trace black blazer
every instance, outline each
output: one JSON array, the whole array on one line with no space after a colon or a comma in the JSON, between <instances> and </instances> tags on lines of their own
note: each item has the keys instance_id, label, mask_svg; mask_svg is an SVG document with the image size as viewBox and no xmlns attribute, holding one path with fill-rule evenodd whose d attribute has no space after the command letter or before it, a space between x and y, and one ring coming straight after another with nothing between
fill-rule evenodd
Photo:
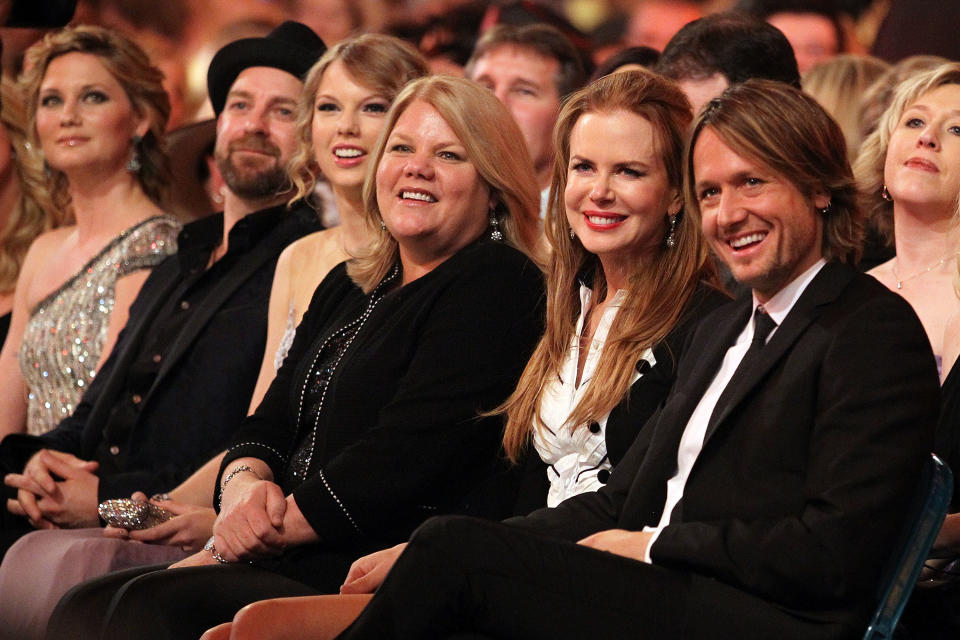
<instances>
[{"instance_id":1,"label":"black blazer","mask_svg":"<svg viewBox=\"0 0 960 640\"><path fill-rule=\"evenodd\" d=\"M300 408L307 372L326 338L363 315L370 299L349 278L342 263L321 282L299 327L287 358L256 412L245 421L226 456L221 473L237 458L251 456L267 461L284 490L291 491L304 516L321 539L318 545L307 545L319 554L338 549L356 557L364 552L407 539L414 528L430 515L460 510L471 492L493 466L503 430L499 416L480 416L503 402L512 390L543 329L543 279L537 267L521 253L501 243L483 240L468 246L424 276L386 294L374 307L343 354L328 385L318 422ZM297 444L308 437L313 445L306 481L285 486L285 469Z\"/></svg>"},{"instance_id":2,"label":"black blazer","mask_svg":"<svg viewBox=\"0 0 960 640\"><path fill-rule=\"evenodd\" d=\"M734 376L731 400L712 415L702 449L670 522L650 549L653 563L720 580L805 618L849 624L853 628L866 624L881 574L931 446L938 405L938 379L926 334L908 303L872 279L842 265L827 264L813 280L764 349L761 362L745 376ZM681 360L677 382L665 404L611 476L608 486L510 523L575 540L611 527L635 530L658 524L666 496L666 483L676 470L678 445L689 418L715 374L730 345L749 320L751 303L746 299L720 308L701 322Z\"/></svg>"}]
</instances>

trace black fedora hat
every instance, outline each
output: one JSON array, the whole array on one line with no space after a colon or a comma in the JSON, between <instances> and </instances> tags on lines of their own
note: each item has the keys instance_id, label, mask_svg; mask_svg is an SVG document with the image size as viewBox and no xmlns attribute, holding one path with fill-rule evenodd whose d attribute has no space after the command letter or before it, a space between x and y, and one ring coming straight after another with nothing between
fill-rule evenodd
<instances>
[{"instance_id":1,"label":"black fedora hat","mask_svg":"<svg viewBox=\"0 0 960 640\"><path fill-rule=\"evenodd\" d=\"M236 78L244 69L260 66L278 68L301 79L326 49L324 42L307 26L295 21L286 21L264 37L242 39L227 44L216 53L209 66L207 79L208 91L214 111L218 115L223 110L228 92Z\"/></svg>"}]
</instances>

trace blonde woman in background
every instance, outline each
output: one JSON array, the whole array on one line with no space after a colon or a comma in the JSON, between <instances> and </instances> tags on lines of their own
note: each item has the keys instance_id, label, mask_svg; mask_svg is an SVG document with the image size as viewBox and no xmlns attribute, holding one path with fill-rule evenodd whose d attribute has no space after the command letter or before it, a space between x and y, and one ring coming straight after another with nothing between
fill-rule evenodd
<instances>
[{"instance_id":1,"label":"blonde woman in background","mask_svg":"<svg viewBox=\"0 0 960 640\"><path fill-rule=\"evenodd\" d=\"M71 414L126 321L128 309L152 267L174 251L180 225L156 205L167 178L166 159L160 147L170 105L161 83L162 75L139 48L124 37L99 27L75 27L52 33L28 50L23 86L27 102L27 133L32 149L43 154L47 188L54 208L73 217L75 223L39 235L28 250L17 282L10 332L0 355L0 437L16 432L45 433Z\"/></svg>"}]
</instances>

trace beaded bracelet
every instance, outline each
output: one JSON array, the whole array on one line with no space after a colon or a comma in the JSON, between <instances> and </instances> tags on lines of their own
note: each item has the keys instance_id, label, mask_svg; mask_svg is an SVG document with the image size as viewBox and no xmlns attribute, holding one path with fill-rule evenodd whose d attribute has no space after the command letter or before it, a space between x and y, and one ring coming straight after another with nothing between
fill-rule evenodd
<instances>
[{"instance_id":1,"label":"beaded bracelet","mask_svg":"<svg viewBox=\"0 0 960 640\"><path fill-rule=\"evenodd\" d=\"M216 561L221 564L227 564L230 562L217 552L214 542L215 538L212 535L204 546L204 550L209 552Z\"/></svg>"},{"instance_id":2,"label":"beaded bracelet","mask_svg":"<svg viewBox=\"0 0 960 640\"><path fill-rule=\"evenodd\" d=\"M247 465L239 465L229 472L224 479L220 487L217 502L222 504L222 497L228 483L238 474L242 472L248 472L253 473L260 481L263 478L251 467Z\"/></svg>"}]
</instances>

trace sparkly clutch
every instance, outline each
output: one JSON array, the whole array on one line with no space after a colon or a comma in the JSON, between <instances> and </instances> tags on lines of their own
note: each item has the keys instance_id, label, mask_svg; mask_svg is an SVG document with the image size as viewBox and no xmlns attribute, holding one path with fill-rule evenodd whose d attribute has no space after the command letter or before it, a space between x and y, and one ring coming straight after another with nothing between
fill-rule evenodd
<instances>
[{"instance_id":1,"label":"sparkly clutch","mask_svg":"<svg viewBox=\"0 0 960 640\"><path fill-rule=\"evenodd\" d=\"M162 508L148 502L142 502L129 499L110 499L100 504L98 508L99 516L111 526L131 530L146 529L157 525L171 518L173 514Z\"/></svg>"}]
</instances>

